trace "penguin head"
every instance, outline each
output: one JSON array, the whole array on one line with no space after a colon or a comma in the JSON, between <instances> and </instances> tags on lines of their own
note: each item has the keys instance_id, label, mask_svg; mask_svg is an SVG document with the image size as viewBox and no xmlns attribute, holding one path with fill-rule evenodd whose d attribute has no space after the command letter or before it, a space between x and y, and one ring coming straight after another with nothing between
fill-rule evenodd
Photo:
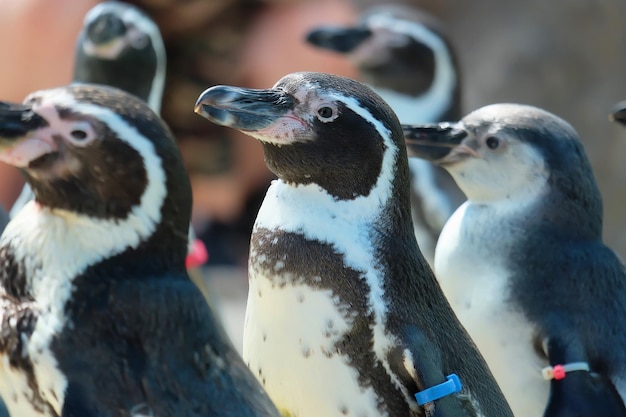
<instances>
[{"instance_id":1,"label":"penguin head","mask_svg":"<svg viewBox=\"0 0 626 417\"><path fill-rule=\"evenodd\" d=\"M327 26L314 29L307 34L306 41L314 46L344 54L359 68L364 82L375 88L384 88L416 96L424 93L431 87L438 72L454 73L453 79L456 84L457 63L453 48L440 24L432 17L406 5L381 5L367 10L362 16L360 24L350 27L333 27Z\"/></svg>"},{"instance_id":2,"label":"penguin head","mask_svg":"<svg viewBox=\"0 0 626 417\"><path fill-rule=\"evenodd\" d=\"M368 195L383 182L389 185L398 174L406 181L408 194L408 172L404 142L401 129L396 116L385 102L370 89L357 81L329 74L303 72L290 74L280 79L272 89L256 90L224 86L212 87L202 93L196 104L196 112L217 124L237 129L261 141L264 147L266 164L284 182L295 185L316 184L337 199L348 200Z\"/></svg>"},{"instance_id":3,"label":"penguin head","mask_svg":"<svg viewBox=\"0 0 626 417\"><path fill-rule=\"evenodd\" d=\"M95 6L85 16L83 26L79 34L76 47L76 60L74 70L74 81L78 82L95 83L114 86L128 91L149 102L155 111L159 111L165 73L166 60L164 43L157 25L148 16L135 6L115 1L106 1Z\"/></svg>"},{"instance_id":4,"label":"penguin head","mask_svg":"<svg viewBox=\"0 0 626 417\"><path fill-rule=\"evenodd\" d=\"M594 234L601 223L601 198L590 164L578 135L571 125L555 115L536 107L514 104L494 104L479 109L469 114L457 123L444 123L420 126L403 126L410 154L431 160L447 169L470 201L479 203L510 202L514 204L540 200L549 205L555 210L585 217L593 226Z\"/></svg>"},{"instance_id":5,"label":"penguin head","mask_svg":"<svg viewBox=\"0 0 626 417\"><path fill-rule=\"evenodd\" d=\"M166 125L144 102L121 90L102 86L79 84L31 93L22 104L0 103L0 159L21 169L33 191L38 207L56 213L64 218L85 221L127 222L130 228L137 228L139 234L145 235L148 229L154 231L158 224L167 229L170 235L180 235L185 247L191 207L190 185L174 140Z\"/></svg>"}]
</instances>

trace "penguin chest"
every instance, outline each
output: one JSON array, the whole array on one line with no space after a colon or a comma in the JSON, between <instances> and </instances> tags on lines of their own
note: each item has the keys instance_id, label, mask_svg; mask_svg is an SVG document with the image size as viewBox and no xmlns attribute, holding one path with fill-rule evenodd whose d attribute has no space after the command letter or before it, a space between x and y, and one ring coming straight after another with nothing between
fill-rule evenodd
<instances>
[{"instance_id":1,"label":"penguin chest","mask_svg":"<svg viewBox=\"0 0 626 417\"><path fill-rule=\"evenodd\" d=\"M354 315L341 306L330 290L315 289L305 284L286 283L277 285L268 277L261 275L251 277L245 323L243 355L246 362L283 414L300 417L353 415L374 417L380 414L377 405L377 395L371 387L362 387L359 383L359 372L339 347L339 343L351 330L354 323Z\"/></svg>"},{"instance_id":2,"label":"penguin chest","mask_svg":"<svg viewBox=\"0 0 626 417\"><path fill-rule=\"evenodd\" d=\"M537 328L510 302L508 279L511 275L503 261L502 251L508 248L506 225L494 221L491 212L477 213L466 203L456 211L444 228L436 248L435 261L435 271L440 284L454 311L480 350L502 390L515 415L543 415L550 384L541 377L541 369L548 364L533 351L533 339Z\"/></svg>"},{"instance_id":3,"label":"penguin chest","mask_svg":"<svg viewBox=\"0 0 626 417\"><path fill-rule=\"evenodd\" d=\"M349 415L359 417L409 416L417 404L390 366L388 352L401 347L399 340L385 330L386 310L381 298L380 280L363 244L353 237L351 252L346 249L347 245L333 244L282 229L269 229L257 226L251 238L249 270L250 280L244 334L243 356L246 362L282 413L293 417L342 416ZM359 236L355 233L347 236Z\"/></svg>"}]
</instances>

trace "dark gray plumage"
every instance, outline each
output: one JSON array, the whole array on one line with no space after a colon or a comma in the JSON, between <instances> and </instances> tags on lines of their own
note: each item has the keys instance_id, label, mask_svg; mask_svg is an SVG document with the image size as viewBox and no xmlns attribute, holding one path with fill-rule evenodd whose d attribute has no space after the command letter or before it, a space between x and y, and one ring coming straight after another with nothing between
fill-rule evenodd
<instances>
[{"instance_id":1,"label":"dark gray plumage","mask_svg":"<svg viewBox=\"0 0 626 417\"><path fill-rule=\"evenodd\" d=\"M385 4L369 8L363 13L360 23L351 27L322 27L312 30L306 38L310 44L343 54L355 64L359 71L361 80L374 89L392 108L402 123L412 124L459 120L461 116L461 72L453 45L442 26L436 19L408 5ZM416 237L421 250L431 265L437 240L445 222L459 205L465 201L465 197L445 170L417 158L410 158L412 214Z\"/></svg>"},{"instance_id":2,"label":"dark gray plumage","mask_svg":"<svg viewBox=\"0 0 626 417\"><path fill-rule=\"evenodd\" d=\"M260 91L219 85L203 92L196 105L196 112L218 124L237 129L261 141L268 167L279 177L269 188L256 220L251 239L249 266L250 285L244 334L244 358L284 415L301 416L387 415L392 416L510 416L510 412L484 362L453 314L418 247L412 229L409 195L409 170L401 127L390 107L364 84L342 77L317 73L293 73L284 77L272 88ZM439 384L451 373L457 373L465 386L461 392L418 406L413 394Z\"/></svg>"},{"instance_id":3,"label":"dark gray plumage","mask_svg":"<svg viewBox=\"0 0 626 417\"><path fill-rule=\"evenodd\" d=\"M626 271L619 257L602 242L602 200L588 158L576 132L568 123L554 115L535 107L510 104L496 104L476 110L457 123L426 126L404 126L410 148L420 156L434 160L450 172L468 198L447 223L438 242L435 258L435 272L455 312L481 350L516 415L575 416L625 416L624 401L626 397L626 339ZM560 380L542 381L540 368L574 363L587 364L590 370L569 372Z\"/></svg>"},{"instance_id":4,"label":"dark gray plumage","mask_svg":"<svg viewBox=\"0 0 626 417\"><path fill-rule=\"evenodd\" d=\"M27 417L228 416L279 416L277 411L232 346L221 326L185 270L192 190L178 149L167 127L144 102L120 90L94 85L80 84L31 94L22 106L10 103L0 104L0 159L22 169L36 197L36 203L27 204L8 225L0 239L0 356L4 365L0 370L0 392L13 416Z\"/></svg>"}]
</instances>

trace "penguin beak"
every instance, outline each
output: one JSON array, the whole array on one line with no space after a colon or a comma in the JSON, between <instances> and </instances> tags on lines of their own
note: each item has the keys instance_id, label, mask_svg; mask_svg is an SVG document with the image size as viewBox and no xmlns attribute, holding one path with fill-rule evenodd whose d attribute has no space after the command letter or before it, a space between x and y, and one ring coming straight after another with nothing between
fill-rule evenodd
<instances>
[{"instance_id":1,"label":"penguin beak","mask_svg":"<svg viewBox=\"0 0 626 417\"><path fill-rule=\"evenodd\" d=\"M34 133L41 128L48 126L48 122L43 118L32 110L30 106L19 104L4 102L0 102L0 161L19 167L26 167L33 160L51 151L51 146L45 142L34 137Z\"/></svg>"},{"instance_id":2,"label":"penguin beak","mask_svg":"<svg viewBox=\"0 0 626 417\"><path fill-rule=\"evenodd\" d=\"M621 101L614 106L611 111L609 115L609 119L610 121L619 123L626 126L626 101Z\"/></svg>"},{"instance_id":3,"label":"penguin beak","mask_svg":"<svg viewBox=\"0 0 626 417\"><path fill-rule=\"evenodd\" d=\"M409 156L413 156L436 163L445 163L447 157L454 153L455 154L465 153L477 157L476 151L463 144L462 141L468 136L468 132L459 124L441 123L437 124L417 125L402 125Z\"/></svg>"},{"instance_id":4,"label":"penguin beak","mask_svg":"<svg viewBox=\"0 0 626 417\"><path fill-rule=\"evenodd\" d=\"M317 47L341 53L349 53L358 47L361 43L372 35L372 31L366 28L351 28L329 27L322 27L313 30L308 33L306 37L307 42Z\"/></svg>"},{"instance_id":5,"label":"penguin beak","mask_svg":"<svg viewBox=\"0 0 626 417\"><path fill-rule=\"evenodd\" d=\"M84 33L84 37L79 38L79 45L85 54L105 60L113 60L118 58L128 46L128 41L126 38L127 32L127 28L123 20L118 16L113 13L105 13L94 18L87 24Z\"/></svg>"},{"instance_id":6,"label":"penguin beak","mask_svg":"<svg viewBox=\"0 0 626 417\"><path fill-rule=\"evenodd\" d=\"M85 30L88 39L96 45L102 45L112 41L121 37L126 33L126 26L121 18L112 13L107 13L100 16L88 24Z\"/></svg>"},{"instance_id":7,"label":"penguin beak","mask_svg":"<svg viewBox=\"0 0 626 417\"><path fill-rule=\"evenodd\" d=\"M258 131L269 126L292 110L295 104L294 98L278 89L250 89L227 86L214 86L204 91L197 100L194 111L214 123L246 132Z\"/></svg>"},{"instance_id":8,"label":"penguin beak","mask_svg":"<svg viewBox=\"0 0 626 417\"><path fill-rule=\"evenodd\" d=\"M47 126L47 122L40 116L34 112L30 106L20 104L5 102L0 102L0 147L5 148L7 145L10 146L16 141L25 136L32 131Z\"/></svg>"}]
</instances>

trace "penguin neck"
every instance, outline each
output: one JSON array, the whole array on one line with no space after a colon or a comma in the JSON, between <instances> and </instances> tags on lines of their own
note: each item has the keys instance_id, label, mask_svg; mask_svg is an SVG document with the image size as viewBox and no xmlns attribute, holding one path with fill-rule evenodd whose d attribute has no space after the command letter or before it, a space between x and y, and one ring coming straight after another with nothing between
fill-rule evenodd
<instances>
[{"instance_id":1,"label":"penguin neck","mask_svg":"<svg viewBox=\"0 0 626 417\"><path fill-rule=\"evenodd\" d=\"M413 90L411 83L413 77L408 77L401 82L395 79L393 87L379 78L374 73L369 74L366 68L362 68L362 77L392 108L402 124L410 124L433 123L443 121L456 121L461 118L460 109L460 90L456 60L445 41L427 29L402 22L398 22L399 26L394 29L416 37L429 46L433 52L435 63L435 71L428 88L417 93L407 93ZM399 88L403 83L408 88Z\"/></svg>"},{"instance_id":2,"label":"penguin neck","mask_svg":"<svg viewBox=\"0 0 626 417\"><path fill-rule=\"evenodd\" d=\"M160 35L153 37L152 41L156 56L156 71L151 84L150 92L146 100L150 107L155 113L160 114L162 102L162 98L165 86L167 59L165 47Z\"/></svg>"},{"instance_id":3,"label":"penguin neck","mask_svg":"<svg viewBox=\"0 0 626 417\"><path fill-rule=\"evenodd\" d=\"M492 219L494 225L498 224L498 228L508 224L517 226L520 221L533 223L539 219L532 214L537 212L541 206L541 199L545 196L545 192L538 192L534 195L529 194L525 196L513 195L506 199L498 198L494 198L490 195L468 196L468 201L463 205L467 207L466 215L480 219L481 228L485 226L482 222L487 222Z\"/></svg>"},{"instance_id":4,"label":"penguin neck","mask_svg":"<svg viewBox=\"0 0 626 417\"><path fill-rule=\"evenodd\" d=\"M479 214L492 220L501 220L505 223L497 227L506 228L508 223L515 228L533 229L555 235L594 240L602 238L602 211L601 202L593 196L584 201L580 200L574 200L571 196L563 195L562 191L554 188L552 184L546 182L542 187L529 187L520 192L512 193L505 199L487 194L477 195L471 192L467 192L468 198L467 204L471 207L471 213Z\"/></svg>"},{"instance_id":5,"label":"penguin neck","mask_svg":"<svg viewBox=\"0 0 626 417\"><path fill-rule=\"evenodd\" d=\"M158 114L160 111L165 80L165 56L162 57L157 54L157 64L155 68L149 68L153 65L148 65L140 70L136 68L129 68L114 60L107 60L94 57L85 57L77 61L74 71L74 82L81 83L92 83L108 85L121 89L135 95L148 103L151 109ZM146 63L139 62L135 64L141 66L146 66Z\"/></svg>"},{"instance_id":6,"label":"penguin neck","mask_svg":"<svg viewBox=\"0 0 626 417\"><path fill-rule=\"evenodd\" d=\"M409 192L409 176L407 164L382 164L390 168L383 169L373 190L366 195L344 200L338 199L316 184L290 184L280 179L273 181L260 208L255 224L255 229L260 228L298 233L311 240L333 243L343 253L355 253L347 248L357 245L371 248L373 235L376 235L376 243L383 239L394 239L390 234L390 225L400 225L399 229L412 234ZM399 157L406 157L405 153L400 153Z\"/></svg>"},{"instance_id":7,"label":"penguin neck","mask_svg":"<svg viewBox=\"0 0 626 417\"><path fill-rule=\"evenodd\" d=\"M75 278L85 273L88 268L96 268L100 265L106 265L108 260L115 259L114 276L97 275L106 279L141 279L170 270L184 270L187 237L186 233L172 233L169 225L161 224L159 220L137 210L123 220L99 219L62 210L46 208L31 200L8 225L0 240L0 250L4 259L10 258L15 267L1 271L0 276L6 288L14 292L13 296L33 298L44 303L55 293L61 304L68 299ZM153 262L141 262L150 258Z\"/></svg>"},{"instance_id":8,"label":"penguin neck","mask_svg":"<svg viewBox=\"0 0 626 417\"><path fill-rule=\"evenodd\" d=\"M556 238L578 239L598 241L602 241L602 228L603 224L602 211L602 203L600 198L595 196L581 196L581 200L572 200L572 196L553 195L549 195L537 210L537 217L535 224L545 233L551 234Z\"/></svg>"},{"instance_id":9,"label":"penguin neck","mask_svg":"<svg viewBox=\"0 0 626 417\"><path fill-rule=\"evenodd\" d=\"M454 121L460 119L460 94L454 78L438 81L437 75L433 83L427 91L418 95L410 95L406 93L385 87L373 86L374 89L394 110L402 124L413 124L432 123L444 121Z\"/></svg>"}]
</instances>

